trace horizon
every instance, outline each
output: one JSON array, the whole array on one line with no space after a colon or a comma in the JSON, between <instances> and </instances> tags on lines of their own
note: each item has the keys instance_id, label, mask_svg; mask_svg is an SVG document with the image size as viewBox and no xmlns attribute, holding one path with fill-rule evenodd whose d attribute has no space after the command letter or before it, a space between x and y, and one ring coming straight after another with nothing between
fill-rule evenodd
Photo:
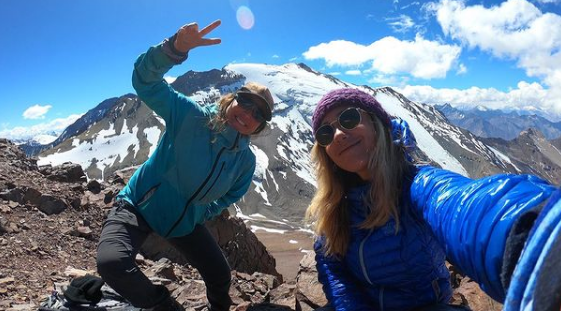
<instances>
[{"instance_id":1,"label":"horizon","mask_svg":"<svg viewBox=\"0 0 561 311\"><path fill-rule=\"evenodd\" d=\"M540 109L552 116L552 122L561 117L561 34L551 29L561 29L561 0L456 1L446 0L425 3L393 0L342 2L313 0L304 2L272 0L265 2L242 0L220 1L121 1L73 2L69 0L54 0L49 2L8 0L0 13L0 28L4 30L1 39L7 48L0 51L1 84L0 103L6 109L0 120L0 137L13 138L51 130L60 132L77 118L106 99L135 92L130 82L133 64L139 54L173 34L183 24L196 21L201 28L218 18L223 23L207 37L221 37L222 42L219 46L201 47L192 51L184 64L174 67L166 76L170 81L190 70L205 71L239 63L261 63L275 65L290 63L303 63L315 70L354 84L375 87L390 86L411 100L423 103L470 107L481 106L490 109Z\"/></svg>"}]
</instances>

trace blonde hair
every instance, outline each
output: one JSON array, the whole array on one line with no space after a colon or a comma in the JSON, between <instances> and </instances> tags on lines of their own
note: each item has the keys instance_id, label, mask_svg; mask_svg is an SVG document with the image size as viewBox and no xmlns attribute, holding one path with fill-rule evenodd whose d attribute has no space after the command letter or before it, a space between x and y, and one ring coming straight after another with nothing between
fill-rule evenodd
<instances>
[{"instance_id":1,"label":"blonde hair","mask_svg":"<svg viewBox=\"0 0 561 311\"><path fill-rule=\"evenodd\" d=\"M218 104L218 111L216 115L209 120L209 126L215 133L219 133L223 131L227 123L226 112L227 109L231 104L235 98L236 94L234 93L229 93L224 95L219 99ZM267 122L262 122L260 125L251 135L255 135L261 133L267 126Z\"/></svg>"},{"instance_id":2,"label":"blonde hair","mask_svg":"<svg viewBox=\"0 0 561 311\"><path fill-rule=\"evenodd\" d=\"M338 167L328 156L324 147L320 146L315 142L312 151L312 159L315 165L318 187L316 192L306 213L306 218L314 224L316 234L325 236L324 250L326 254L341 257L346 253L350 237L350 224L348 208L345 198L346 185L360 183L360 177L356 174L347 172ZM365 205L370 209L370 213L359 228L370 229L382 226L392 217L396 220L396 232L399 227L399 211L398 206L402 188L402 183L410 163L406 160L404 148L393 143L391 138L390 129L383 125L381 121L375 116L371 115L372 125L377 134L376 141L376 146L369 158L368 168L371 172L371 186L364 200Z\"/></svg>"}]
</instances>

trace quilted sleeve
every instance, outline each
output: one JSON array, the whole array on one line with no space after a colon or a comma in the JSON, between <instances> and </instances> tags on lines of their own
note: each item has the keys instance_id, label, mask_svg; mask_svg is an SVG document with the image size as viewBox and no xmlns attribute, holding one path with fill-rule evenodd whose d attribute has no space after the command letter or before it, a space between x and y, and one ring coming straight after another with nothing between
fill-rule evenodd
<instances>
[{"instance_id":1,"label":"quilted sleeve","mask_svg":"<svg viewBox=\"0 0 561 311\"><path fill-rule=\"evenodd\" d=\"M446 170L427 166L420 168L411 185L410 194L415 209L427 221L438 240L444 246L449 261L455 265L464 273L477 282L484 291L497 301L505 301L505 291L500 280L500 276L507 237L514 222L521 214L541 204L551 196L555 188L544 180L532 175L522 175L500 174L474 180Z\"/></svg>"}]
</instances>

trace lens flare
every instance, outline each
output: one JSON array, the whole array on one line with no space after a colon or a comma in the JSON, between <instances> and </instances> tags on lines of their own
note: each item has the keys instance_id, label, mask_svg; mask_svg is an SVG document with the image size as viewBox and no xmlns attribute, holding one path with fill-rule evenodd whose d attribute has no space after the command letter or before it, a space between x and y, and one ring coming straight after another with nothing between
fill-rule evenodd
<instances>
[{"instance_id":1,"label":"lens flare","mask_svg":"<svg viewBox=\"0 0 561 311\"><path fill-rule=\"evenodd\" d=\"M236 15L237 21L241 28L247 30L251 29L254 25L255 21L254 16L251 10L246 6L240 6L237 10Z\"/></svg>"}]
</instances>

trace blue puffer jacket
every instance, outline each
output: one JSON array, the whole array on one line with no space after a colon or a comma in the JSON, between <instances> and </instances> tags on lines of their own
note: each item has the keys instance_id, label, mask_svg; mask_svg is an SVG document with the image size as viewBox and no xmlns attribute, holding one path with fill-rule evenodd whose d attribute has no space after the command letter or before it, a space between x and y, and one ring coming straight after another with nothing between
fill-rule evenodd
<instances>
[{"instance_id":1,"label":"blue puffer jacket","mask_svg":"<svg viewBox=\"0 0 561 311\"><path fill-rule=\"evenodd\" d=\"M543 180L531 175L508 175L504 174L473 180L446 170L426 166L418 168L407 190L400 206L401 220L400 232L394 233L394 221L390 220L386 225L371 231L353 228L351 242L346 255L340 260L325 256L321 249L323 239L319 238L315 245L318 273L328 299L337 311L348 310L412 310L420 306L438 302L447 302L450 296L448 275L444 267L444 251L449 261L474 280L495 300L504 301L505 291L500 280L502 261L507 237L512 225L519 215L541 204L550 197L555 188ZM352 225L364 218L364 207L359 199L365 188L351 190L348 195L352 216Z\"/></svg>"},{"instance_id":2,"label":"blue puffer jacket","mask_svg":"<svg viewBox=\"0 0 561 311\"><path fill-rule=\"evenodd\" d=\"M347 194L347 201L350 212L351 238L347 253L341 261L331 257L324 256L321 250L323 239L318 239L315 244L316 256L320 281L324 284L324 289L329 300L336 310L407 310L437 302L449 301L451 295L450 277L445 265L445 253L434 237L429 227L411 207L410 203L404 203L401 207L400 229L396 234L395 219L390 219L385 225L374 230L359 229L358 227L365 219L368 213L362 199L370 185L351 189Z\"/></svg>"}]
</instances>

